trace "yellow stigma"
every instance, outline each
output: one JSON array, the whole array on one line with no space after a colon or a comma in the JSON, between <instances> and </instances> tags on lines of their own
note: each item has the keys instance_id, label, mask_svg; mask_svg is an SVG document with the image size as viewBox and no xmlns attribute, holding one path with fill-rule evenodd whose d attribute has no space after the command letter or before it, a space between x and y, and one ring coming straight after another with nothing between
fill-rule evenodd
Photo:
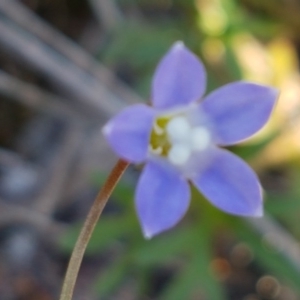
<instances>
[{"instance_id":1,"label":"yellow stigma","mask_svg":"<svg viewBox=\"0 0 300 300\"><path fill-rule=\"evenodd\" d=\"M166 130L166 126L170 120L172 116L163 116L156 119L151 132L150 139L150 150L155 154L157 154L161 156L167 156L169 151L171 147L170 141L169 141Z\"/></svg>"}]
</instances>

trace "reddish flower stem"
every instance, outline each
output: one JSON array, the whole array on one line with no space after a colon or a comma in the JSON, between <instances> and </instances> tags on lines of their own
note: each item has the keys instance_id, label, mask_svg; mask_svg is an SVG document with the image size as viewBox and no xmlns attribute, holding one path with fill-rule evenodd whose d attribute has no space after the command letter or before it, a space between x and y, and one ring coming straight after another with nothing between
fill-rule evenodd
<instances>
[{"instance_id":1,"label":"reddish flower stem","mask_svg":"<svg viewBox=\"0 0 300 300\"><path fill-rule=\"evenodd\" d=\"M120 159L114 167L102 188L98 194L90 210L82 228L72 253L66 273L63 285L61 294L59 300L71 300L73 295L74 288L82 260L88 243L90 239L94 229L103 210L111 194L119 180L125 171L129 164L129 163Z\"/></svg>"}]
</instances>

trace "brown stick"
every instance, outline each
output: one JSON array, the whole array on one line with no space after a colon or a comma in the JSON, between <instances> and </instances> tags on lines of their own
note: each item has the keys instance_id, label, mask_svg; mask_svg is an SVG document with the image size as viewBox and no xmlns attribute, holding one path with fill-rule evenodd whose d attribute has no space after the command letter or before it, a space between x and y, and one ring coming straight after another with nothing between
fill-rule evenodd
<instances>
[{"instance_id":1,"label":"brown stick","mask_svg":"<svg viewBox=\"0 0 300 300\"><path fill-rule=\"evenodd\" d=\"M107 201L119 180L125 171L129 164L129 163L122 160L119 160L113 169L106 181L104 185L97 196L90 210L76 243L72 253L68 267L63 285L61 294L59 300L71 300L72 298L74 288L78 274L85 250L90 239L96 224L107 202Z\"/></svg>"}]
</instances>

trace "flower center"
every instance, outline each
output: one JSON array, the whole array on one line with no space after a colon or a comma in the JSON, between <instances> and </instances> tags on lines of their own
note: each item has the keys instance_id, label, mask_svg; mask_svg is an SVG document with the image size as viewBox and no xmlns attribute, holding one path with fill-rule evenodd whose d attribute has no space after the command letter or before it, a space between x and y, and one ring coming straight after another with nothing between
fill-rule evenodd
<instances>
[{"instance_id":1,"label":"flower center","mask_svg":"<svg viewBox=\"0 0 300 300\"><path fill-rule=\"evenodd\" d=\"M191 124L188 118L185 114L180 114L173 116L162 116L156 119L150 137L150 151L154 154L168 159L173 165L181 166L187 163L193 153L205 150L209 146L211 139L210 133L204 126Z\"/></svg>"}]
</instances>

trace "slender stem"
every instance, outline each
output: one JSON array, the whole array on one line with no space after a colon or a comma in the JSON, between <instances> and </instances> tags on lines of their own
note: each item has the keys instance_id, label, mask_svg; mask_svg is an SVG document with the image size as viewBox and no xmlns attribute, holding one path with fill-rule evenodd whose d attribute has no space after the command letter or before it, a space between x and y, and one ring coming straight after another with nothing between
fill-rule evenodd
<instances>
[{"instance_id":1,"label":"slender stem","mask_svg":"<svg viewBox=\"0 0 300 300\"><path fill-rule=\"evenodd\" d=\"M98 194L91 208L82 228L72 253L67 270L64 281L61 294L59 300L72 300L73 291L85 250L92 234L96 224L109 198L117 183L125 171L129 164L129 163L122 160L119 160L113 169L106 181L104 185Z\"/></svg>"}]
</instances>

